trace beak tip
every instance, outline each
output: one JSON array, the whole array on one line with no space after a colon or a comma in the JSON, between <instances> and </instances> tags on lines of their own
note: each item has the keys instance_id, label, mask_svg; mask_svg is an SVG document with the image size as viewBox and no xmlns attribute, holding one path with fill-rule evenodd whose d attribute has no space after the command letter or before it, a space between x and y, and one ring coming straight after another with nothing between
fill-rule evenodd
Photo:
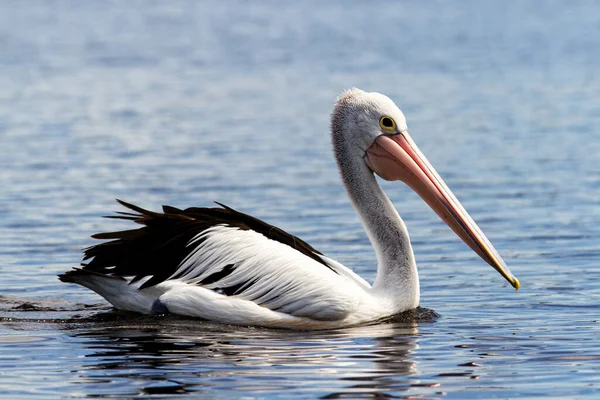
<instances>
[{"instance_id":1,"label":"beak tip","mask_svg":"<svg viewBox=\"0 0 600 400\"><path fill-rule=\"evenodd\" d=\"M513 279L511 283L515 290L519 290L520 286L520 282L517 278L513 276Z\"/></svg>"}]
</instances>

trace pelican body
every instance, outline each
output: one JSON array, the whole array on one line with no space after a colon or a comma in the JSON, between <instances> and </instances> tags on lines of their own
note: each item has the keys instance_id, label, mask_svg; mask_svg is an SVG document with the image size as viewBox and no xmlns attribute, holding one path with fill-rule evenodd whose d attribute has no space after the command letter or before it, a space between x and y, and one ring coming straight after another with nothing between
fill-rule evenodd
<instances>
[{"instance_id":1,"label":"pelican body","mask_svg":"<svg viewBox=\"0 0 600 400\"><path fill-rule=\"evenodd\" d=\"M342 181L375 250L377 261L377 277L372 285L348 268L322 254L300 239L260 220L218 203L219 207L179 209L164 205L162 214L119 201L130 210L113 217L132 221L142 225L139 229L97 234L92 237L106 241L85 249L83 265L58 276L61 281L75 283L93 290L117 308L147 314L172 313L231 324L298 329L329 329L371 323L417 307L420 297L418 273L406 226L378 183L375 174L386 180L401 180L413 189L467 245L517 289L520 285L495 249L465 210L409 136L404 115L388 97L378 93L368 93L356 88L341 93L335 104L331 121L331 134L334 152Z\"/></svg>"}]
</instances>

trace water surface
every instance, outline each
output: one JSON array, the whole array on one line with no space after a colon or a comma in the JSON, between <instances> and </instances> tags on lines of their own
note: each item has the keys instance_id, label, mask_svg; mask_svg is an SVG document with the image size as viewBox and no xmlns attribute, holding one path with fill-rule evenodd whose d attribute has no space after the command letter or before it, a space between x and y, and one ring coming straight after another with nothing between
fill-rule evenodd
<instances>
[{"instance_id":1,"label":"water surface","mask_svg":"<svg viewBox=\"0 0 600 400\"><path fill-rule=\"evenodd\" d=\"M9 398L204 396L262 398L420 397L433 398L597 398L600 394L600 204L600 132L600 6L594 1L462 2L460 7L446 2L305 2L284 6L280 3L126 2L4 2L0 4L0 397ZM340 90L354 86L388 94L406 112L411 135L503 256L523 286L517 293L458 239L418 197L399 183L383 185L409 227L420 271L423 307L436 311L441 317L399 321L328 332L294 332L227 326L182 318L149 318L113 312L98 296L81 288L60 283L55 276L80 262L81 249L92 244L89 234L126 227L120 222L99 218L118 209L116 197L156 210L163 203L181 207L207 205L216 200L261 218L299 236L324 253L349 266L369 280L375 279L375 256L338 180L328 138L329 111Z\"/></svg>"}]
</instances>

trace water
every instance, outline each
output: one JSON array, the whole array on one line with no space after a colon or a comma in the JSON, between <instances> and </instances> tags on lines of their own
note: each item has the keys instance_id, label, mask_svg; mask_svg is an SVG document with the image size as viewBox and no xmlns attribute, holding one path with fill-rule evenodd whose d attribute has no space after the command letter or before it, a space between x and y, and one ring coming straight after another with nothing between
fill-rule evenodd
<instances>
[{"instance_id":1,"label":"water","mask_svg":"<svg viewBox=\"0 0 600 400\"><path fill-rule=\"evenodd\" d=\"M464 2L459 7L449 2L327 2L210 4L199 2L2 2L0 6L0 396L4 398L157 397L333 398L382 397L469 398L597 398L600 394L600 206L600 132L600 6L594 1ZM384 185L410 229L420 271L423 307L435 310L441 316L326 332L294 332L227 326L174 317L158 319L115 313L94 293L58 281L55 275L79 263L81 249L92 244L91 233L125 227L121 222L99 218L119 208L113 199L118 197L156 210L162 203L182 207L220 201L291 231L372 281L375 257L339 182L329 145L328 120L333 100L342 89L355 86L388 94L405 112L413 138L493 242L523 285L518 293L453 235L417 196L398 183Z\"/></svg>"}]
</instances>

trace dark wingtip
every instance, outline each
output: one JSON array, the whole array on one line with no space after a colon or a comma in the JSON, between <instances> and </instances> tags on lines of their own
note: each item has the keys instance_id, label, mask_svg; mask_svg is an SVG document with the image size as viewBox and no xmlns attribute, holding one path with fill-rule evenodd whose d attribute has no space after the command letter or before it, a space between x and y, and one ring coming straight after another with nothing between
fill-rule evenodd
<instances>
[{"instance_id":1,"label":"dark wingtip","mask_svg":"<svg viewBox=\"0 0 600 400\"><path fill-rule=\"evenodd\" d=\"M99 276L105 278L115 279L120 280L126 280L122 277L109 275L91 270L76 267L71 270L57 276L61 282L69 283L73 283L80 284L79 278L92 275L93 276Z\"/></svg>"},{"instance_id":2,"label":"dark wingtip","mask_svg":"<svg viewBox=\"0 0 600 400\"><path fill-rule=\"evenodd\" d=\"M134 236L139 233L139 229L134 229L132 230L127 230L111 232L107 232L97 233L90 236L95 239L105 240L122 239L125 237L132 235Z\"/></svg>"},{"instance_id":3,"label":"dark wingtip","mask_svg":"<svg viewBox=\"0 0 600 400\"><path fill-rule=\"evenodd\" d=\"M74 269L58 275L58 279L62 282L69 283L77 283L76 277L79 276L84 275L87 273L86 272L79 268L74 268Z\"/></svg>"},{"instance_id":4,"label":"dark wingtip","mask_svg":"<svg viewBox=\"0 0 600 400\"><path fill-rule=\"evenodd\" d=\"M140 207L117 198L116 201L121 205L142 215L152 215L157 214L153 212Z\"/></svg>"},{"instance_id":5,"label":"dark wingtip","mask_svg":"<svg viewBox=\"0 0 600 400\"><path fill-rule=\"evenodd\" d=\"M213 202L218 205L224 209L230 211L236 212L237 211L232 208L226 205L216 201Z\"/></svg>"},{"instance_id":6,"label":"dark wingtip","mask_svg":"<svg viewBox=\"0 0 600 400\"><path fill-rule=\"evenodd\" d=\"M162 208L164 213L167 214L181 214L182 212L182 210L178 208L171 206L167 205L163 205Z\"/></svg>"}]
</instances>

